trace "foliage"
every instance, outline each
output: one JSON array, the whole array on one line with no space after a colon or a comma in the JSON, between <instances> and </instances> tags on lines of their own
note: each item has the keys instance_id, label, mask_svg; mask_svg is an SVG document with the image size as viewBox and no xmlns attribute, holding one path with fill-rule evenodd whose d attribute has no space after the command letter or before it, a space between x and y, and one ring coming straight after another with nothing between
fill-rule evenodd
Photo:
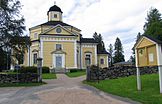
<instances>
[{"instance_id":1,"label":"foliage","mask_svg":"<svg viewBox=\"0 0 162 104\"><path fill-rule=\"evenodd\" d=\"M86 75L86 70L84 69L80 70L75 71L77 72L70 72L66 73L67 76L72 77L79 77L85 75Z\"/></svg>"},{"instance_id":2,"label":"foliage","mask_svg":"<svg viewBox=\"0 0 162 104\"><path fill-rule=\"evenodd\" d=\"M110 55L110 66L112 66L113 62L113 45L111 44L110 43L108 51Z\"/></svg>"},{"instance_id":3,"label":"foliage","mask_svg":"<svg viewBox=\"0 0 162 104\"><path fill-rule=\"evenodd\" d=\"M161 15L157 9L155 8L151 8L147 15L146 21L144 27L144 33L145 35L149 35L157 39L162 40L162 20Z\"/></svg>"},{"instance_id":4,"label":"foliage","mask_svg":"<svg viewBox=\"0 0 162 104\"><path fill-rule=\"evenodd\" d=\"M46 73L42 74L42 79L56 79L56 74L50 73Z\"/></svg>"},{"instance_id":5,"label":"foliage","mask_svg":"<svg viewBox=\"0 0 162 104\"><path fill-rule=\"evenodd\" d=\"M114 46L115 46L114 52L114 56L113 59L114 63L121 62L125 61L123 53L124 53L123 50L122 44L119 38L117 36L116 41Z\"/></svg>"},{"instance_id":6,"label":"foliage","mask_svg":"<svg viewBox=\"0 0 162 104\"><path fill-rule=\"evenodd\" d=\"M37 67L33 66L31 66L25 67L23 65L19 71L19 73L37 73ZM50 71L49 67L44 67L46 66L42 67L42 73L49 73L50 72L49 69ZM17 71L15 70L14 70L15 72Z\"/></svg>"},{"instance_id":7,"label":"foliage","mask_svg":"<svg viewBox=\"0 0 162 104\"><path fill-rule=\"evenodd\" d=\"M98 41L97 50L98 52L106 50L105 49L105 47L101 34L97 34L97 32L95 32L93 36L93 37L96 41L97 43Z\"/></svg>"},{"instance_id":8,"label":"foliage","mask_svg":"<svg viewBox=\"0 0 162 104\"><path fill-rule=\"evenodd\" d=\"M29 39L25 37L27 37L28 36L23 37L23 32L25 29L24 21L25 21L23 17L20 13L21 8L21 4L19 0L1 0L0 3L0 35L0 39L1 43L0 46L0 50L2 50L2 54L10 53L9 54L9 56L11 55L11 50L13 50L18 54L24 52L25 49L29 43ZM1 55L0 55L0 59L5 60L6 60L4 64L1 64L6 66L6 64L11 63L7 61L10 60L10 57L3 57L5 56ZM7 59L4 59L5 58Z\"/></svg>"},{"instance_id":9,"label":"foliage","mask_svg":"<svg viewBox=\"0 0 162 104\"><path fill-rule=\"evenodd\" d=\"M161 98L162 96L159 91L159 79L157 74L153 74L149 75L143 75L141 76L142 84L142 91L137 91L136 82L136 76L132 76L124 78L115 79L109 80L103 80L99 82L101 83L89 82L83 82L85 83L93 86L105 92L120 96L132 99L133 100L138 101L144 104L162 104L162 100Z\"/></svg>"}]
</instances>

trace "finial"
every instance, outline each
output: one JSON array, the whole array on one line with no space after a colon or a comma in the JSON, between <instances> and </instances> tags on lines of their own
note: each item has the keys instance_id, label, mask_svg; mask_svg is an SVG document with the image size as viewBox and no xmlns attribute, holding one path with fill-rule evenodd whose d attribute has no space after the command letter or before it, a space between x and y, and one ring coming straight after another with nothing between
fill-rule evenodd
<instances>
[{"instance_id":1,"label":"finial","mask_svg":"<svg viewBox=\"0 0 162 104\"><path fill-rule=\"evenodd\" d=\"M54 5L56 5L56 1L54 1Z\"/></svg>"}]
</instances>

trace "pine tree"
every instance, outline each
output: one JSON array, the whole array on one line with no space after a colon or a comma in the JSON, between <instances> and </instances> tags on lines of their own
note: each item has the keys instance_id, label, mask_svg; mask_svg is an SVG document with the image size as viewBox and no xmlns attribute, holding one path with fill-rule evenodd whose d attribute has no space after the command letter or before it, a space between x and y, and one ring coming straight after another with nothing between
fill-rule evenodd
<instances>
[{"instance_id":1,"label":"pine tree","mask_svg":"<svg viewBox=\"0 0 162 104\"><path fill-rule=\"evenodd\" d=\"M121 62L125 61L123 53L124 53L123 49L122 44L119 38L117 36L116 41L114 46L115 46L114 52L114 56L113 59L114 63Z\"/></svg>"},{"instance_id":2,"label":"pine tree","mask_svg":"<svg viewBox=\"0 0 162 104\"><path fill-rule=\"evenodd\" d=\"M23 33L25 29L24 22L25 21L23 17L20 13L21 7L20 1L18 0L0 0L0 49L4 52L2 53L7 53L7 56L10 55L12 48L14 51L21 52L25 50L22 50L22 48L27 45L29 45L25 43L23 45L20 41L22 38ZM0 58L3 58L1 55ZM22 41L25 42L27 41ZM8 58L7 59L8 61Z\"/></svg>"},{"instance_id":3,"label":"pine tree","mask_svg":"<svg viewBox=\"0 0 162 104\"><path fill-rule=\"evenodd\" d=\"M103 41L102 36L101 34L97 34L97 32L95 32L93 36L93 37L96 41L97 43L98 41L97 50L98 51L104 51L105 50L105 46Z\"/></svg>"},{"instance_id":4,"label":"pine tree","mask_svg":"<svg viewBox=\"0 0 162 104\"><path fill-rule=\"evenodd\" d=\"M146 21L144 27L144 33L145 35L149 35L157 39L162 40L162 20L161 15L157 9L155 8L151 8L148 14L147 15Z\"/></svg>"},{"instance_id":5,"label":"pine tree","mask_svg":"<svg viewBox=\"0 0 162 104\"><path fill-rule=\"evenodd\" d=\"M112 66L113 62L113 57L112 59L113 55L113 45L111 44L110 43L108 51L110 55L110 66Z\"/></svg>"}]
</instances>

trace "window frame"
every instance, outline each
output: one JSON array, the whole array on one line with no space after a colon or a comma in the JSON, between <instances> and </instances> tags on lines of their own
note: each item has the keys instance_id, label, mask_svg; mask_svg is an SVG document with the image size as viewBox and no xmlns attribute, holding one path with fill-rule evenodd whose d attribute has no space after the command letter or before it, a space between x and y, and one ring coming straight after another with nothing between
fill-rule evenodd
<instances>
[{"instance_id":1,"label":"window frame","mask_svg":"<svg viewBox=\"0 0 162 104\"><path fill-rule=\"evenodd\" d=\"M63 49L62 44L56 44L55 47L56 50L62 50ZM59 48L57 48L58 45L62 46Z\"/></svg>"},{"instance_id":2,"label":"window frame","mask_svg":"<svg viewBox=\"0 0 162 104\"><path fill-rule=\"evenodd\" d=\"M104 58L102 58L101 57L100 62L101 65L105 64L105 62Z\"/></svg>"},{"instance_id":3,"label":"window frame","mask_svg":"<svg viewBox=\"0 0 162 104\"><path fill-rule=\"evenodd\" d=\"M37 53L33 53L33 63L34 65L37 64L38 53L37 55Z\"/></svg>"}]
</instances>

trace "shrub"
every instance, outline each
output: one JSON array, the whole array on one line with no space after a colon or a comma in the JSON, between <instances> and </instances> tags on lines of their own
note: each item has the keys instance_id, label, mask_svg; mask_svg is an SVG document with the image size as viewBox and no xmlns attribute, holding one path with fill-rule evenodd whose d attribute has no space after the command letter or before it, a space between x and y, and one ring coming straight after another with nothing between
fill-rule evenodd
<instances>
[{"instance_id":1,"label":"shrub","mask_svg":"<svg viewBox=\"0 0 162 104\"><path fill-rule=\"evenodd\" d=\"M23 65L19 71L21 73L37 73L37 67L33 66L25 67Z\"/></svg>"},{"instance_id":2,"label":"shrub","mask_svg":"<svg viewBox=\"0 0 162 104\"><path fill-rule=\"evenodd\" d=\"M77 72L79 70L75 69L69 69L70 71L70 73Z\"/></svg>"},{"instance_id":3,"label":"shrub","mask_svg":"<svg viewBox=\"0 0 162 104\"><path fill-rule=\"evenodd\" d=\"M44 67L46 66L42 67L42 73L49 73L50 71L49 67Z\"/></svg>"}]
</instances>

